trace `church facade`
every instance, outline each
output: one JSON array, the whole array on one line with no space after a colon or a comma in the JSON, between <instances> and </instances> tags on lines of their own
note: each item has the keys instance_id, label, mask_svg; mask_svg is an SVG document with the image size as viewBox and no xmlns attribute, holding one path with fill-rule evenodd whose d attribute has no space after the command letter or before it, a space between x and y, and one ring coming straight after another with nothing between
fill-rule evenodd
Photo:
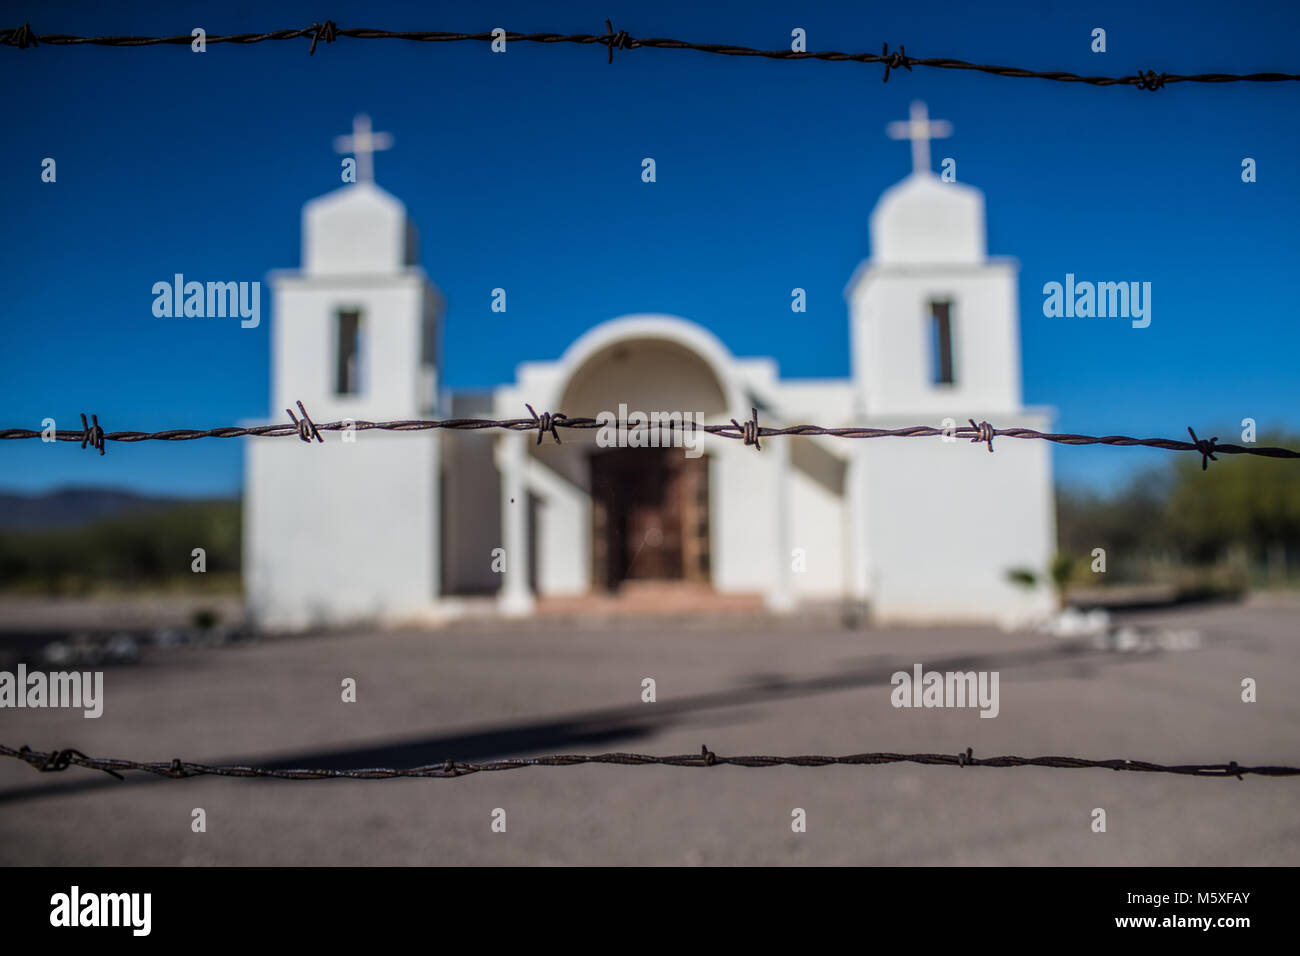
<instances>
[{"instance_id":1,"label":"church facade","mask_svg":"<svg viewBox=\"0 0 1300 956\"><path fill-rule=\"evenodd\" d=\"M1045 575L1056 545L1054 503L1047 443L1002 439L995 452L940 438L773 437L758 450L733 439L701 435L699 447L612 447L594 431L562 430L562 443L505 430L390 432L327 433L309 452L294 441L251 440L247 445L244 586L251 618L267 630L290 630L368 620L405 621L451 617L473 606L516 617L620 594L686 592L740 599L786 614L813 603L851 602L881 621L987 621L1048 611L1053 598L1045 587L1026 589L1008 579L1013 568ZM755 407L761 424L893 427L987 421L1051 430L1051 411L1022 405L1016 262L986 255L984 197L976 188L934 176L924 144L936 128L916 107L902 134L913 139L914 172L884 193L870 217L871 252L846 285L852 373L846 380L783 380L774 357L736 357L713 333L686 318L658 314L615 317L582 334L557 359L522 363L513 380L486 394L458 394L440 381L442 297L417 264L414 230L401 203L365 177L304 207L302 269L272 274L272 410L294 408L300 398L317 421L526 417L526 406L581 418L610 413L679 413L711 425L746 420Z\"/></svg>"}]
</instances>

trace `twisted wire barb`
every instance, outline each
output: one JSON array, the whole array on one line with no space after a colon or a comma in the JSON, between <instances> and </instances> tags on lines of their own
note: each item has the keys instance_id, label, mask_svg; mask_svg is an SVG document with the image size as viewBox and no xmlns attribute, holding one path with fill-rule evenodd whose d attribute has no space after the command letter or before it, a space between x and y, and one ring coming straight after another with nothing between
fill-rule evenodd
<instances>
[{"instance_id":1,"label":"twisted wire barb","mask_svg":"<svg viewBox=\"0 0 1300 956\"><path fill-rule=\"evenodd\" d=\"M1282 459L1300 459L1300 451L1280 447L1219 443L1217 436L1201 440L1189 426L1190 441L1160 438L1141 438L1119 435L1096 436L1068 433L1048 433L1021 427L998 428L985 421L946 428L920 425L895 428L827 427L818 425L760 426L757 409L752 409L749 421L699 425L687 417L679 421L670 419L630 426L610 419L570 417L562 413L538 412L526 404L530 417L513 419L421 419L378 422L355 420L315 423L299 400L297 404L301 417L286 409L291 422L242 427L226 426L208 429L175 429L152 432L130 431L104 432L96 414L91 425L82 413L82 429L47 432L22 428L0 429L0 441L51 437L56 441L81 443L81 448L92 447L104 453L104 442L189 441L206 438L269 437L298 436L302 441L324 443L320 432L381 430L390 432L499 429L537 432L539 445L548 432L557 444L560 440L559 429L589 430L616 427L624 434L657 430L697 432L740 441L761 451L760 438L794 435L863 439L890 437L945 437L986 444L991 453L994 439L1000 437L1045 441L1067 445L1143 446L1175 451L1190 451L1201 455L1203 471L1217 454L1243 454Z\"/></svg>"},{"instance_id":2,"label":"twisted wire barb","mask_svg":"<svg viewBox=\"0 0 1300 956\"><path fill-rule=\"evenodd\" d=\"M787 60L815 60L883 65L885 83L894 69L912 70L914 66L951 70L974 71L1003 77L1031 78L1096 86L1127 86L1154 91L1173 83L1283 82L1300 80L1300 74L1274 72L1177 74L1148 70L1125 76L1083 75L1066 71L1041 71L1015 67L974 63L952 58L930 58L907 55L902 44L891 53L886 42L879 54L864 52L765 50L724 43L701 43L668 38L637 38L614 28L607 18L604 34L515 33L504 31L507 42L560 43L606 46L608 63L613 64L615 50L628 51L641 48L687 50L716 55ZM441 31L394 31L365 28L339 28L333 19L298 29L206 36L205 43L257 44L266 41L310 39L309 55L314 56L318 43L332 44L341 39L395 39L419 42L490 42L501 37L491 32L464 33ZM25 49L42 45L137 47L160 45L189 46L195 39L190 33L170 36L85 36L69 34L38 34L26 23L19 27L0 30L0 45Z\"/></svg>"},{"instance_id":3,"label":"twisted wire barb","mask_svg":"<svg viewBox=\"0 0 1300 956\"><path fill-rule=\"evenodd\" d=\"M1057 756L1024 757L1008 755L983 758L975 757L971 748L959 754L873 752L840 756L811 755L791 756L722 756L703 746L699 754L660 756L632 753L550 755L479 762L446 761L413 768L305 769L280 769L246 766L216 766L175 759L166 763L90 757L73 749L39 752L26 746L16 749L0 744L0 756L16 758L41 771L61 771L73 766L106 772L121 780L121 771L137 771L171 779L209 775L213 776L299 780L339 779L450 778L479 773L538 767L566 767L590 764L630 766L649 765L700 768L727 765L761 769L782 766L807 768L837 765L861 766L906 763L940 766L1009 768L1031 766L1064 769L1097 769L1243 779L1245 774L1272 777L1300 776L1300 766L1242 766L1237 763L1168 765L1123 759L1096 760Z\"/></svg>"}]
</instances>

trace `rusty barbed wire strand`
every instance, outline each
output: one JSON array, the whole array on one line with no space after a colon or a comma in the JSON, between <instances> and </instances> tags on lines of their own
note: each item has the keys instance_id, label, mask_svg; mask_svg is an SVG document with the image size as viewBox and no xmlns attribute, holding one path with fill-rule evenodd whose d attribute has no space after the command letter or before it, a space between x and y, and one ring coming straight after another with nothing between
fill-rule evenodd
<instances>
[{"instance_id":1,"label":"rusty barbed wire strand","mask_svg":"<svg viewBox=\"0 0 1300 956\"><path fill-rule=\"evenodd\" d=\"M821 436L855 439L894 437L946 437L984 444L992 452L995 437L1036 440L1068 445L1142 446L1175 451L1189 451L1201 454L1203 471L1217 454L1242 454L1281 459L1300 459L1300 451L1274 446L1260 446L1219 443L1218 436L1201 440L1189 426L1190 441L1117 435L1096 436L1070 433L1049 433L1021 427L998 428L985 421L950 427L915 425L896 428L835 427L807 424L776 426L759 426L757 409L751 409L751 419L741 423L734 418L727 424L697 424L688 418L663 420L631 426L608 419L571 417L562 413L536 412L531 405L526 405L531 417L514 419L422 419L376 422L352 419L318 424L311 419L301 401L296 402L301 418L286 410L291 422L249 426L226 426L208 429L175 429L153 432L131 431L105 432L95 414L91 425L82 413L82 429L48 431L20 428L0 429L0 440L51 438L55 441L80 443L82 448L91 447L104 454L104 442L187 441L209 438L276 437L296 436L306 442L324 442L320 432L370 431L486 430L536 431L538 445L547 433L559 444L559 429L594 430L616 426L622 434L646 432L700 432L745 443L761 450L760 438L783 436Z\"/></svg>"},{"instance_id":2,"label":"rusty barbed wire strand","mask_svg":"<svg viewBox=\"0 0 1300 956\"><path fill-rule=\"evenodd\" d=\"M703 746L699 754L660 756L632 753L575 754L512 758L482 762L446 761L412 768L306 769L282 769L248 766L216 766L173 759L166 763L90 757L75 749L40 752L26 746L16 749L0 744L0 755L21 760L40 771L61 771L73 766L106 772L120 780L122 771L136 771L168 778L212 776L298 780L347 779L442 778L534 767L564 767L593 764L632 766L658 765L690 768L736 766L745 768L855 766L907 763L938 766L1010 768L1015 767L1044 767L1062 769L1095 769L1243 779L1244 775L1276 777L1300 776L1300 766L1242 766L1237 763L1168 765L1124 759L1097 760L1057 756L1024 757L1007 755L983 758L975 757L971 748L958 754L872 752L840 756L811 755L791 756L722 756Z\"/></svg>"},{"instance_id":3,"label":"rusty barbed wire strand","mask_svg":"<svg viewBox=\"0 0 1300 956\"><path fill-rule=\"evenodd\" d=\"M971 62L952 58L918 57L906 54L903 43L892 53L886 41L880 53L825 51L765 50L725 43L701 43L668 38L637 38L614 28L608 19L604 34L513 33L506 31L503 38L491 31L472 33L437 31L395 31L365 28L339 28L333 19L301 28L265 32L205 36L205 43L257 44L266 41L310 39L309 55L314 56L318 43L332 44L341 39L394 39L418 42L505 41L549 44L562 43L605 46L608 63L613 63L615 50L656 49L687 50L714 55L789 60L814 60L884 65L882 81L887 82L892 70L920 67L978 72L1010 78L1031 78L1096 86L1130 86L1145 90L1156 90L1173 83L1283 82L1300 80L1300 74L1276 72L1178 74L1148 70L1125 76L1083 75L1067 71L1043 71ZM191 33L169 36L85 36L69 34L38 34L26 23L19 27L0 30L0 44L21 49L40 46L87 45L126 47L169 45L189 46L195 39Z\"/></svg>"}]
</instances>

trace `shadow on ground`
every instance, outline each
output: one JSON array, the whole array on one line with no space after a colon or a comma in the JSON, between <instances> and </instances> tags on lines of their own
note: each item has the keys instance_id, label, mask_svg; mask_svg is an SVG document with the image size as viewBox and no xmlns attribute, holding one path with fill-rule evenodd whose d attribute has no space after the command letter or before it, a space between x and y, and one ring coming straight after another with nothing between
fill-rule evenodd
<instances>
[{"instance_id":1,"label":"shadow on ground","mask_svg":"<svg viewBox=\"0 0 1300 956\"><path fill-rule=\"evenodd\" d=\"M591 711L545 721L519 723L395 742L277 756L240 757L211 762L223 766L258 766L277 770L306 769L413 768L440 764L446 761L473 762L543 753L569 753L627 744L653 736L699 712L747 706L872 686L887 686L896 670L910 670L912 663L889 655L879 655L855 661L831 674L796 679L781 674L758 674L741 686L660 703L650 710L643 705ZM1092 679L1103 666L1127 663L1157 656L1117 654L1097 649L1084 642L1065 642L1055 646L1005 653L957 656L926 661L926 670L955 671L1040 668L1039 673L1019 674L1021 680L1048 679L1064 671L1073 678ZM73 773L86 773L82 779L0 790L0 805L127 785L133 786L175 779L138 772L122 780L70 766Z\"/></svg>"}]
</instances>

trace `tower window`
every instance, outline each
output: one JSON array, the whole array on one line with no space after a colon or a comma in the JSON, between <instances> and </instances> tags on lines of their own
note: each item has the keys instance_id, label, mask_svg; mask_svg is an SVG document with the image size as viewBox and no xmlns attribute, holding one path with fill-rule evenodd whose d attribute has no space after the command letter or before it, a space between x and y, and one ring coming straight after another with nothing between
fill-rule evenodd
<instances>
[{"instance_id":1,"label":"tower window","mask_svg":"<svg viewBox=\"0 0 1300 956\"><path fill-rule=\"evenodd\" d=\"M336 394L351 395L360 394L362 390L362 351L363 325L361 311L353 310L339 310L337 319Z\"/></svg>"},{"instance_id":2,"label":"tower window","mask_svg":"<svg viewBox=\"0 0 1300 956\"><path fill-rule=\"evenodd\" d=\"M951 302L946 300L930 301L930 337L932 385L950 385L954 383L954 376L952 346Z\"/></svg>"}]
</instances>

